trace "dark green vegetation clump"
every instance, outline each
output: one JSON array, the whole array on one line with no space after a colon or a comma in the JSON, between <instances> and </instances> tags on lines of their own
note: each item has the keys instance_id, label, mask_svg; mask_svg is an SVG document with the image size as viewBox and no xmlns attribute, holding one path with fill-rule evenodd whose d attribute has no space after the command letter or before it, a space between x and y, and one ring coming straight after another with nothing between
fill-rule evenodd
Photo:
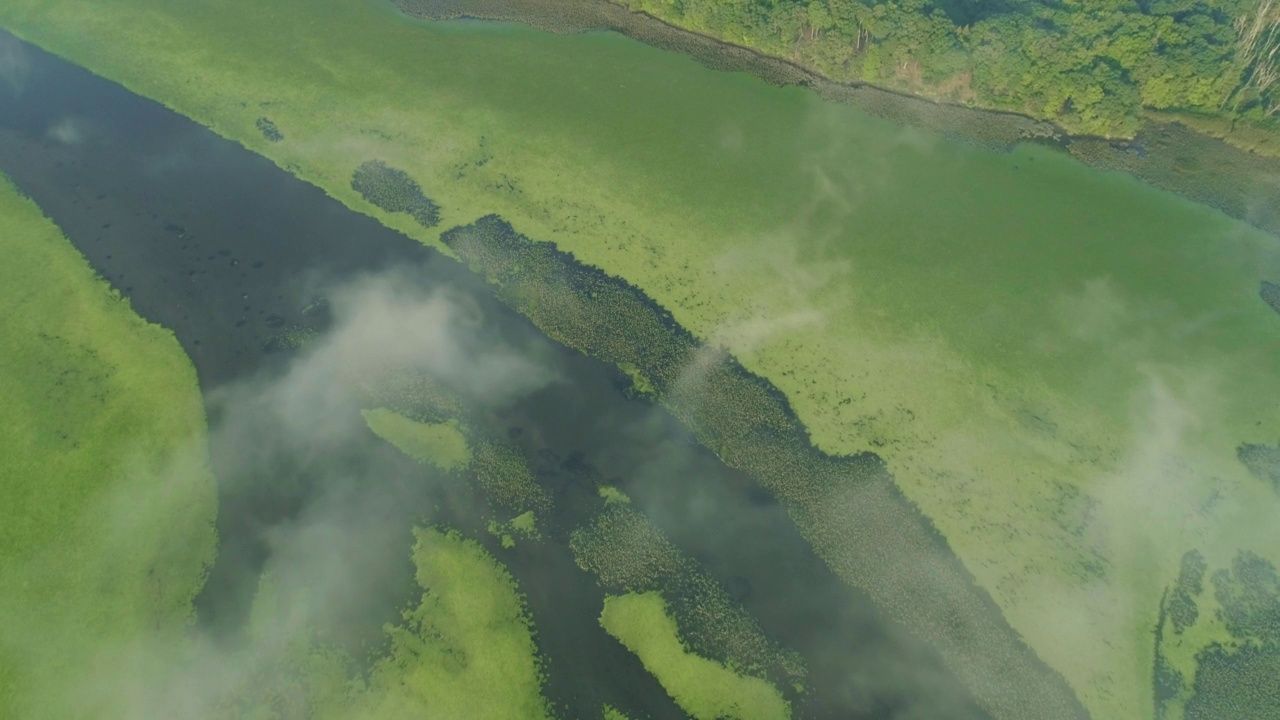
<instances>
[{"instance_id":1,"label":"dark green vegetation clump","mask_svg":"<svg viewBox=\"0 0 1280 720\"><path fill-rule=\"evenodd\" d=\"M1039 660L1008 625L988 595L978 587L935 528L899 490L878 457L868 453L847 457L830 456L814 449L783 395L767 381L750 373L723 350L702 344L638 288L582 263L548 243L529 241L496 216L488 216L471 225L446 231L441 240L495 286L498 297L528 317L548 335L591 356L605 360L644 380L659 400L728 465L747 472L783 502L803 535L836 573L871 596L884 610L934 646L951 670L989 711L1002 718L1084 718L1087 714L1063 679Z\"/></svg>"},{"instance_id":2,"label":"dark green vegetation clump","mask_svg":"<svg viewBox=\"0 0 1280 720\"><path fill-rule=\"evenodd\" d=\"M297 351L311 344L331 327L332 318L327 298L317 297L299 310L299 322L291 323L284 318L277 315L266 317L265 324L273 332L261 346L262 351L267 354Z\"/></svg>"},{"instance_id":3,"label":"dark green vegetation clump","mask_svg":"<svg viewBox=\"0 0 1280 720\"><path fill-rule=\"evenodd\" d=\"M275 123L266 117L259 117L256 122L256 127L262 134L264 138L270 142L279 142L283 140L284 136L279 130Z\"/></svg>"},{"instance_id":4,"label":"dark green vegetation clump","mask_svg":"<svg viewBox=\"0 0 1280 720\"><path fill-rule=\"evenodd\" d=\"M419 184L403 171L390 167L380 161L367 161L359 166L352 176L351 185L365 200L390 213L408 213L423 227L433 227L439 223L439 207L423 194Z\"/></svg>"},{"instance_id":5,"label":"dark green vegetation clump","mask_svg":"<svg viewBox=\"0 0 1280 720\"><path fill-rule=\"evenodd\" d=\"M551 509L551 500L547 493L537 482L526 460L520 451L504 441L491 437L476 437L472 469L479 486L493 505L513 515L532 510L539 518L543 516Z\"/></svg>"},{"instance_id":6,"label":"dark green vegetation clump","mask_svg":"<svg viewBox=\"0 0 1280 720\"><path fill-rule=\"evenodd\" d=\"M1187 704L1184 716L1185 720L1273 720L1280 716L1280 655L1275 649L1245 646L1233 651L1216 644L1199 654L1195 693Z\"/></svg>"},{"instance_id":7,"label":"dark green vegetation clump","mask_svg":"<svg viewBox=\"0 0 1280 720\"><path fill-rule=\"evenodd\" d=\"M474 417L458 394L428 373L399 371L363 379L367 405L388 407L408 418L425 423L457 423L472 446L468 470L477 485L494 508L512 516L532 511L541 520L551 509L552 503L547 491L539 485L523 453L508 442L483 430L483 423Z\"/></svg>"},{"instance_id":8,"label":"dark green vegetation clump","mask_svg":"<svg viewBox=\"0 0 1280 720\"><path fill-rule=\"evenodd\" d=\"M1182 557L1180 574L1168 600L1167 611L1175 632L1180 634L1197 621L1199 614L1195 599L1204 589L1203 581L1207 568L1207 563L1203 555L1198 550L1191 550Z\"/></svg>"},{"instance_id":9,"label":"dark green vegetation clump","mask_svg":"<svg viewBox=\"0 0 1280 720\"><path fill-rule=\"evenodd\" d=\"M1276 490L1280 492L1280 446L1271 446L1259 444L1243 444L1237 448L1237 456L1242 464L1256 477L1262 481L1271 483Z\"/></svg>"},{"instance_id":10,"label":"dark green vegetation clump","mask_svg":"<svg viewBox=\"0 0 1280 720\"><path fill-rule=\"evenodd\" d=\"M786 650L767 638L757 622L697 562L679 549L645 516L627 505L609 505L589 523L571 533L570 544L577 564L597 577L602 586L612 592L644 593L656 591L662 596L676 622L680 638L689 650L700 656L718 661L737 672L769 680L782 687L802 682L805 676L804 660L793 651Z\"/></svg>"},{"instance_id":11,"label":"dark green vegetation clump","mask_svg":"<svg viewBox=\"0 0 1280 720\"><path fill-rule=\"evenodd\" d=\"M1264 645L1280 651L1280 579L1274 566L1267 560L1251 552L1243 551L1235 557L1230 570L1223 569L1214 573L1212 580L1216 598L1221 608L1221 618L1230 633L1241 640Z\"/></svg>"},{"instance_id":12,"label":"dark green vegetation clump","mask_svg":"<svg viewBox=\"0 0 1280 720\"><path fill-rule=\"evenodd\" d=\"M1266 281L1261 281L1259 294L1262 300L1270 307L1278 313L1280 313L1280 285Z\"/></svg>"},{"instance_id":13,"label":"dark green vegetation clump","mask_svg":"<svg viewBox=\"0 0 1280 720\"><path fill-rule=\"evenodd\" d=\"M1208 566L1201 552L1193 551L1184 556L1177 584L1166 595L1156 636L1155 686L1158 718L1178 717L1169 711L1176 706L1179 697L1185 698L1182 717L1186 720L1248 720L1280 717L1280 576L1272 563L1250 551L1237 552L1230 568L1219 569L1211 575L1212 591L1219 608L1212 620L1227 630L1224 638L1210 643L1195 654L1195 679L1189 688L1182 674L1170 666L1163 653L1165 619L1172 621L1177 634L1205 619L1197 606L1197 598L1205 589L1203 581Z\"/></svg>"}]
</instances>

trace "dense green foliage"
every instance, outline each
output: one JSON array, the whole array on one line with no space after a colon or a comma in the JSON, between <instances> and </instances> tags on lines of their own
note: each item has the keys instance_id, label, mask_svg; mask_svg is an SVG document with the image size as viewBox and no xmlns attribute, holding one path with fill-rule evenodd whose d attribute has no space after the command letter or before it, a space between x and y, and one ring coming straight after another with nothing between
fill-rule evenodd
<instances>
[{"instance_id":1,"label":"dense green foliage","mask_svg":"<svg viewBox=\"0 0 1280 720\"><path fill-rule=\"evenodd\" d=\"M1280 593L1280 576L1270 561L1248 550L1236 552L1229 567L1216 570L1211 576L1213 601L1218 606L1215 613L1200 612L1206 602L1204 577L1209 566L1201 552L1193 551L1184 556L1181 570L1157 630L1156 688L1158 704L1156 719L1179 718L1186 720L1246 720L1280 717ZM1180 671L1166 663L1167 650L1195 660ZM1171 640L1165 636L1164 619L1172 620L1175 632L1182 637L1161 649L1160 644ZM1188 683L1188 678L1193 672L1195 681Z\"/></svg>"},{"instance_id":2,"label":"dense green foliage","mask_svg":"<svg viewBox=\"0 0 1280 720\"><path fill-rule=\"evenodd\" d=\"M408 214L424 227L434 227L439 221L439 207L422 193L421 187L405 172L388 166L380 161L367 161L358 167L352 175L351 185L365 200L388 212Z\"/></svg>"},{"instance_id":3,"label":"dense green foliage","mask_svg":"<svg viewBox=\"0 0 1280 720\"><path fill-rule=\"evenodd\" d=\"M160 669L181 651L192 604L214 552L215 491L205 452L205 420L194 369L170 331L142 320L89 266L51 222L0 175L0 306L0 463L0 718L129 717L128 700L113 685L118 668Z\"/></svg>"},{"instance_id":4,"label":"dense green foliage","mask_svg":"<svg viewBox=\"0 0 1280 720\"><path fill-rule=\"evenodd\" d=\"M1274 720L1280 712L1280 656L1275 650L1245 646L1233 652L1216 643L1198 656L1198 669L1194 694L1186 705L1184 720Z\"/></svg>"},{"instance_id":5,"label":"dense green foliage","mask_svg":"<svg viewBox=\"0 0 1280 720\"><path fill-rule=\"evenodd\" d=\"M1280 109L1280 89L1274 85L1280 62L1271 52L1280 40L1275 32L1280 16L1272 0L1068 0L1064 3L1040 0L625 0L626 4L676 24L798 62L837 80L859 81L1056 120L1075 132L1115 136L1131 134L1139 126L1141 108L1174 109L1260 121L1273 120Z\"/></svg>"}]
</instances>

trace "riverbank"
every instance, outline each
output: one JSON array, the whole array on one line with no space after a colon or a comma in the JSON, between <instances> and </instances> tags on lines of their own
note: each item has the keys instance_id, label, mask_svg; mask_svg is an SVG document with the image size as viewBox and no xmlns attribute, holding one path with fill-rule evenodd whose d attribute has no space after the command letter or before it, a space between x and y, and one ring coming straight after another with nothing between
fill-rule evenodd
<instances>
[{"instance_id":1,"label":"riverbank","mask_svg":"<svg viewBox=\"0 0 1280 720\"><path fill-rule=\"evenodd\" d=\"M850 84L835 81L808 67L684 28L609 0L390 0L405 13L423 19L444 20L464 18L518 22L558 34L604 31L618 32L646 44L684 54L715 70L750 73L774 85L808 87L827 100L849 104L871 115L949 138L1003 152L1025 142L1051 145L1098 169L1123 171L1153 185L1213 207L1280 236L1280 141L1266 133L1237 131L1228 120L1151 111L1140 129L1131 140L1072 134L1052 122L1006 111L982 109L860 83Z\"/></svg>"}]
</instances>

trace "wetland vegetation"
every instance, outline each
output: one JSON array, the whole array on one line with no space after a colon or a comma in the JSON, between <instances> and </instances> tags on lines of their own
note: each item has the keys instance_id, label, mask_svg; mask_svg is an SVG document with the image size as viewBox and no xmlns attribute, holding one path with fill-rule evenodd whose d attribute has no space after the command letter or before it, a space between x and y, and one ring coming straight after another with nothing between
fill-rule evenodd
<instances>
[{"instance_id":1,"label":"wetland vegetation","mask_svg":"<svg viewBox=\"0 0 1280 720\"><path fill-rule=\"evenodd\" d=\"M884 121L794 88L776 88L606 34L554 37L513 26L410 22L381 2L156 3L11 0L0 7L0 26L174 108L420 242L463 258L495 285L497 294L553 338L617 366L636 396L655 397L726 463L749 473L783 503L795 524L830 569L933 644L986 710L996 717L1225 717L1275 706L1263 678L1275 660L1265 636L1236 636L1262 611L1234 612L1242 598L1266 596L1266 569L1280 562L1272 519L1280 499L1256 468L1280 433L1279 331L1265 290L1280 274L1275 238L1122 174L1094 171L1050 148L1028 144L997 153ZM554 501L541 488L548 477L580 478L572 463L531 464L512 438L493 433L472 442L472 472L491 466L492 487L511 487L503 522ZM1218 176L1236 184L1232 212L1268 227L1268 188L1242 185L1226 168ZM1098 143L1099 164L1143 174L1143 153ZM1160 173L1195 176L1194 160L1169 155ZM537 541L494 550L518 554L539 550ZM1203 15L1195 6L1164 24ZM457 412L419 419L447 423ZM1112 117L1098 105L1089 122Z\"/></svg>"},{"instance_id":2,"label":"wetland vegetation","mask_svg":"<svg viewBox=\"0 0 1280 720\"><path fill-rule=\"evenodd\" d=\"M682 644L674 622L668 614L661 596L651 592L607 597L600 619L601 625L639 657L645 665L659 680L680 706L696 720L718 720L725 717L740 720L784 720L791 717L789 705L774 688L760 679L738 675L724 666L692 653Z\"/></svg>"},{"instance_id":3,"label":"wetland vegetation","mask_svg":"<svg viewBox=\"0 0 1280 720\"><path fill-rule=\"evenodd\" d=\"M153 644L167 650L148 660L161 665L181 656L183 639L193 615L192 604L214 555L215 491L205 449L205 419L193 368L170 331L139 318L121 296L96 274L52 222L0 174L0 243L6 258L0 269L0 293L6 312L0 320L0 428L0 573L4 578L0 614L0 718L81 717L93 705L101 662L140 662L139 648ZM113 704L102 711L119 715L125 708Z\"/></svg>"}]
</instances>

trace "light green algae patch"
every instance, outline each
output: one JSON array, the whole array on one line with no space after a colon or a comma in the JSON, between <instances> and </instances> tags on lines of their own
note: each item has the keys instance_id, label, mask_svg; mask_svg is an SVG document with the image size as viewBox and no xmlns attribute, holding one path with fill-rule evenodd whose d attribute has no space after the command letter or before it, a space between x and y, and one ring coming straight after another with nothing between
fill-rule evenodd
<instances>
[{"instance_id":1,"label":"light green algae patch","mask_svg":"<svg viewBox=\"0 0 1280 720\"><path fill-rule=\"evenodd\" d=\"M650 673L654 675L680 707L697 720L718 720L725 717L740 720L776 720L790 718L790 706L775 687L761 679L737 674L719 663L690 653L680 642L675 623L669 616L661 596L655 592L607 597L600 619L600 625L638 657Z\"/></svg>"},{"instance_id":2,"label":"light green algae patch","mask_svg":"<svg viewBox=\"0 0 1280 720\"><path fill-rule=\"evenodd\" d=\"M52 222L0 175L0 335L0 557L0 718L129 717L128 700L112 680L121 668L162 670L180 655L193 601L215 552L216 491L207 463L205 419L194 368L170 331L142 320L88 265Z\"/></svg>"},{"instance_id":3,"label":"light green algae patch","mask_svg":"<svg viewBox=\"0 0 1280 720\"><path fill-rule=\"evenodd\" d=\"M1096 717L1144 717L1152 712L1152 634L1166 578L1187 550L1200 546L1216 568L1243 547L1280 561L1277 494L1245 473L1234 456L1238 443L1274 443L1280 435L1280 337L1275 314L1257 298L1259 281L1280 277L1280 248L1271 237L1123 176L1098 173L1040 147L998 155L881 122L795 89L779 89L605 34L558 38L513 27L409 22L378 0L280 0L267 5L240 0L114 0L5 0L0 25L165 104L264 155L347 204L438 248L438 230L371 204L352 188L353 174L370 160L406 174L439 209L441 229L496 212L533 239L545 240L642 289L698 337L724 346L785 394L817 446L830 453L878 452L906 496L929 517L1011 624L1049 665L1063 674ZM842 511L809 519L824 530L814 548L847 582L859 583ZM275 142L259 129L264 116L284 139Z\"/></svg>"},{"instance_id":4,"label":"light green algae patch","mask_svg":"<svg viewBox=\"0 0 1280 720\"><path fill-rule=\"evenodd\" d=\"M638 396L652 398L656 397L656 390L653 384L640 368L631 363L622 363L617 366L631 381L631 392Z\"/></svg>"},{"instance_id":5,"label":"light green algae patch","mask_svg":"<svg viewBox=\"0 0 1280 720\"><path fill-rule=\"evenodd\" d=\"M337 717L352 720L411 717L471 717L498 720L534 720L551 717L549 708L541 693L542 676L528 616L514 581L502 565L477 544L454 533L418 529L414 553L418 582L425 590L420 602L405 613L403 624L389 630L392 646L388 656L376 664L365 687L357 693L348 713Z\"/></svg>"},{"instance_id":6,"label":"light green algae patch","mask_svg":"<svg viewBox=\"0 0 1280 720\"><path fill-rule=\"evenodd\" d=\"M667 613L675 623L682 643L692 653L720 663L736 673L787 683L803 681L807 673L804 659L794 650L783 646L766 635L756 619L713 578L700 563L677 547L648 518L628 504L605 505L604 510L570 534L570 546L577 566L590 573L607 592L636 594L656 591L665 600Z\"/></svg>"},{"instance_id":7,"label":"light green algae patch","mask_svg":"<svg viewBox=\"0 0 1280 720\"><path fill-rule=\"evenodd\" d=\"M499 522L493 519L487 523L487 531L492 535L499 538L502 547L509 549L515 547L517 537L534 540L541 539L541 534L537 527L537 520L533 510L529 510L505 522Z\"/></svg>"},{"instance_id":8,"label":"light green algae patch","mask_svg":"<svg viewBox=\"0 0 1280 720\"><path fill-rule=\"evenodd\" d=\"M631 719L619 710L607 704L602 707L602 720L629 720Z\"/></svg>"},{"instance_id":9,"label":"light green algae patch","mask_svg":"<svg viewBox=\"0 0 1280 720\"><path fill-rule=\"evenodd\" d=\"M514 518L510 521L510 525L513 529L526 535L532 537L537 534L536 521L533 511L526 511L526 512Z\"/></svg>"},{"instance_id":10,"label":"light green algae patch","mask_svg":"<svg viewBox=\"0 0 1280 720\"><path fill-rule=\"evenodd\" d=\"M472 453L466 437L457 421L433 423L417 421L385 408L362 410L363 417L372 431L418 462L433 465L445 471L459 470L471 464Z\"/></svg>"},{"instance_id":11,"label":"light green algae patch","mask_svg":"<svg viewBox=\"0 0 1280 720\"><path fill-rule=\"evenodd\" d=\"M631 504L631 498L616 487L609 485L601 485L598 489L598 494L604 501L606 506L617 504Z\"/></svg>"},{"instance_id":12,"label":"light green algae patch","mask_svg":"<svg viewBox=\"0 0 1280 720\"><path fill-rule=\"evenodd\" d=\"M487 720L549 720L552 716L542 692L542 675L530 620L514 581L504 567L478 544L452 531L414 529L413 559L422 595L403 615L402 623L387 627L391 648L365 673L358 672L350 657L325 645L310 629L306 597L283 597L269 572L263 579L253 605L250 628L257 654L242 659L245 666L260 668L236 696L224 703L218 718L268 720L309 716L318 720L383 720L387 718L483 718Z\"/></svg>"}]
</instances>

